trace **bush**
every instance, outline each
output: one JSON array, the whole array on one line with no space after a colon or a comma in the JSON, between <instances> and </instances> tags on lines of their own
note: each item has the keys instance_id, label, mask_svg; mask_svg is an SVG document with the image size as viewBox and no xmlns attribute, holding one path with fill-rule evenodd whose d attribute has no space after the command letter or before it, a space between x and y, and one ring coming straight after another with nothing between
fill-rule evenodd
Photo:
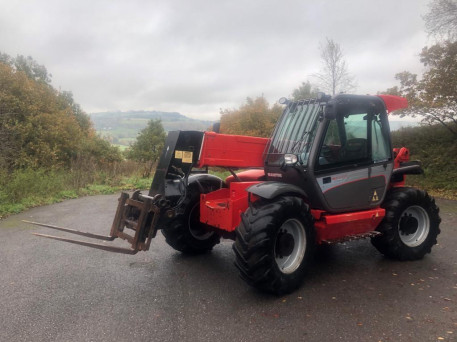
<instances>
[{"instance_id":1,"label":"bush","mask_svg":"<svg viewBox=\"0 0 457 342\"><path fill-rule=\"evenodd\" d=\"M437 195L450 198L457 198L457 167L457 140L454 135L441 125L435 125L431 126L425 126L404 128L398 131L392 132L392 138L394 147L406 147L410 150L411 156L411 160L421 160L425 174L420 176L408 176L407 183L411 185L427 189L433 191Z\"/></svg>"}]
</instances>

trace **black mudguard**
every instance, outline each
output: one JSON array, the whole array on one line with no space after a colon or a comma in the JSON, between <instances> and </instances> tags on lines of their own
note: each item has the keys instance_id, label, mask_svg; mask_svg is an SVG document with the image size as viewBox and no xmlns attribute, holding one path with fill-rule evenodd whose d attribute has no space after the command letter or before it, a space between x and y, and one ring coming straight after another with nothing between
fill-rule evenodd
<instances>
[{"instance_id":1,"label":"black mudguard","mask_svg":"<svg viewBox=\"0 0 457 342\"><path fill-rule=\"evenodd\" d=\"M419 161L408 161L410 162L405 162L400 164L400 167L397 168L393 170L391 178L391 182L396 183L394 182L399 182L404 181L404 176L410 174L415 175L419 175L424 173L424 172Z\"/></svg>"},{"instance_id":2,"label":"black mudguard","mask_svg":"<svg viewBox=\"0 0 457 342\"><path fill-rule=\"evenodd\" d=\"M251 186L245 190L249 191L248 192L265 199L272 199L277 197L281 195L288 194L298 195L300 197L307 198L307 195L305 191L299 187L292 184L277 182L268 181L264 182Z\"/></svg>"},{"instance_id":3,"label":"black mudguard","mask_svg":"<svg viewBox=\"0 0 457 342\"><path fill-rule=\"evenodd\" d=\"M224 182L218 177L214 175L208 174L193 174L189 176L188 181L188 186L192 186L194 185L198 188L200 193L206 193L209 191L214 191L214 190L222 188L224 186Z\"/></svg>"},{"instance_id":4,"label":"black mudguard","mask_svg":"<svg viewBox=\"0 0 457 342\"><path fill-rule=\"evenodd\" d=\"M420 161L408 161L410 162L406 162L400 163L399 167L393 170L393 175L414 174L414 175L423 174L424 172L421 166L421 165Z\"/></svg>"}]
</instances>

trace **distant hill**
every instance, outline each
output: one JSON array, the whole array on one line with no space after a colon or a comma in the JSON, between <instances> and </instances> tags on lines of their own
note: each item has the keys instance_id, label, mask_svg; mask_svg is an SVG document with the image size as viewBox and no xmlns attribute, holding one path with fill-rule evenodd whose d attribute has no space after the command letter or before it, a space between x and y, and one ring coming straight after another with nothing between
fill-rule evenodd
<instances>
[{"instance_id":1,"label":"distant hill","mask_svg":"<svg viewBox=\"0 0 457 342\"><path fill-rule=\"evenodd\" d=\"M167 131L178 130L206 130L214 123L211 121L199 120L190 118L176 112L142 111L129 111L125 112L117 111L115 112L109 112L91 113L89 114L97 132L103 136L108 138L113 144L128 146L130 142L133 142L140 130L146 127L148 121L152 119L161 119L165 130Z\"/></svg>"}]
</instances>

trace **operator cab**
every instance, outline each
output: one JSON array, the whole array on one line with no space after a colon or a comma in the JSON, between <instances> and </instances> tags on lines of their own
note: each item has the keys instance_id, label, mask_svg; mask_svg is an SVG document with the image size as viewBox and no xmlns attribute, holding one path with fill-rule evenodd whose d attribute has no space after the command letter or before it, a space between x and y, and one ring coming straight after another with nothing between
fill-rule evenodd
<instances>
[{"instance_id":1,"label":"operator cab","mask_svg":"<svg viewBox=\"0 0 457 342\"><path fill-rule=\"evenodd\" d=\"M393 161L386 107L382 98L375 96L363 96L342 94L331 98L325 96L320 100L309 100L289 102L275 129L265 157L265 167L268 180L284 182L300 186L308 195L308 201L312 208L333 212L342 212L352 210L361 210L379 206L383 199L389 182L393 167Z\"/></svg>"}]
</instances>

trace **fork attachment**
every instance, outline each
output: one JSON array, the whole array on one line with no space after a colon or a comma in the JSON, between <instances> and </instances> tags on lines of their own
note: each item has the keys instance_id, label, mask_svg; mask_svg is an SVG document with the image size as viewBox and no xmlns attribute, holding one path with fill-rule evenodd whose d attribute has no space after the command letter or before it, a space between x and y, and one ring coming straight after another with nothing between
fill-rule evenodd
<instances>
[{"instance_id":1,"label":"fork attachment","mask_svg":"<svg viewBox=\"0 0 457 342\"><path fill-rule=\"evenodd\" d=\"M143 195L138 191L133 193L131 199L125 191L120 196L118 205L109 236L105 236L77 230L23 220L24 222L91 238L101 240L112 241L118 237L129 242L132 248L125 248L103 244L71 239L55 236L36 233L32 234L43 237L67 242L108 251L125 254L135 254L139 251L148 251L152 238L156 237L157 229L157 225L164 202L161 195L152 196ZM129 234L129 229L134 232Z\"/></svg>"},{"instance_id":2,"label":"fork attachment","mask_svg":"<svg viewBox=\"0 0 457 342\"><path fill-rule=\"evenodd\" d=\"M119 203L111 229L110 236L120 238L126 240L130 243L133 250L140 251L148 251L151 242L151 239L155 237L157 232L157 222L159 218L161 209L158 205L161 195L157 195L153 197L144 195L137 191L132 194L132 199L124 191L119 198ZM128 234L124 231L125 227L134 231L134 235Z\"/></svg>"}]
</instances>

